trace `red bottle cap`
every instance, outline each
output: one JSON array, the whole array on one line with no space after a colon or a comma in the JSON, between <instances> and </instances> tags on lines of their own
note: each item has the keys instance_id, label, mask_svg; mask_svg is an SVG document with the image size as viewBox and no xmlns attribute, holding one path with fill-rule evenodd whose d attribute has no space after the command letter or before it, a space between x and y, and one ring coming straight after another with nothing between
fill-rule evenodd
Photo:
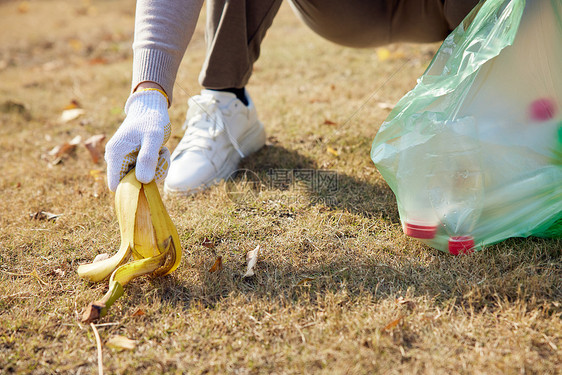
<instances>
[{"instance_id":1,"label":"red bottle cap","mask_svg":"<svg viewBox=\"0 0 562 375\"><path fill-rule=\"evenodd\" d=\"M437 231L437 225L426 225L414 224L410 222L405 223L404 231L407 236L420 239L433 239Z\"/></svg>"},{"instance_id":2,"label":"red bottle cap","mask_svg":"<svg viewBox=\"0 0 562 375\"><path fill-rule=\"evenodd\" d=\"M451 255L467 254L472 253L475 244L473 236L455 236L449 238L448 245L449 251Z\"/></svg>"}]
</instances>

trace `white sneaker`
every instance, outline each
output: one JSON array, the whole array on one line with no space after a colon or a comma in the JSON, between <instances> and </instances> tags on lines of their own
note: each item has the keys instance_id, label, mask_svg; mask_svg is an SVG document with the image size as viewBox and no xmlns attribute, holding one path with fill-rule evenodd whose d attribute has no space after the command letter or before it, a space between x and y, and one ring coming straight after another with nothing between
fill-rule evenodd
<instances>
[{"instance_id":1,"label":"white sneaker","mask_svg":"<svg viewBox=\"0 0 562 375\"><path fill-rule=\"evenodd\" d=\"M165 193L180 194L190 194L204 189L230 176L236 169L241 159L257 151L265 145L265 133L263 124L257 119L257 112L251 99L246 92L249 104L245 106L233 93L208 90L203 90L200 95L190 98L188 102L189 108L184 125L185 134L171 156L171 164L165 181L164 188Z\"/></svg>"}]
</instances>

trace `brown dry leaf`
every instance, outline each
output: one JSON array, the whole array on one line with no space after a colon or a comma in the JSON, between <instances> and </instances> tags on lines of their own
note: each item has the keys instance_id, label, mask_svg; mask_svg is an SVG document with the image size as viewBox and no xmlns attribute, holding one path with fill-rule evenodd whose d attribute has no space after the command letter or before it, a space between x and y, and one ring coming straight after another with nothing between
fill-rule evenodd
<instances>
[{"instance_id":1,"label":"brown dry leaf","mask_svg":"<svg viewBox=\"0 0 562 375\"><path fill-rule=\"evenodd\" d=\"M77 145L81 142L81 136L76 136L69 142L65 142L64 144L56 146L48 152L49 157L50 155L54 159L50 162L54 165L58 164L65 157L69 155L76 149Z\"/></svg>"},{"instance_id":2,"label":"brown dry leaf","mask_svg":"<svg viewBox=\"0 0 562 375\"><path fill-rule=\"evenodd\" d=\"M94 164L97 164L102 158L104 150L103 143L106 137L105 134L100 134L89 137L84 143L84 145L89 152L91 157Z\"/></svg>"},{"instance_id":3,"label":"brown dry leaf","mask_svg":"<svg viewBox=\"0 0 562 375\"><path fill-rule=\"evenodd\" d=\"M327 148L327 152L337 157L339 156L339 152L335 149L329 146Z\"/></svg>"},{"instance_id":4,"label":"brown dry leaf","mask_svg":"<svg viewBox=\"0 0 562 375\"><path fill-rule=\"evenodd\" d=\"M335 125L333 126L337 125L337 123L332 121L328 119L324 119L326 120L323 123L323 125Z\"/></svg>"},{"instance_id":5,"label":"brown dry leaf","mask_svg":"<svg viewBox=\"0 0 562 375\"><path fill-rule=\"evenodd\" d=\"M76 119L86 113L85 112L84 109L78 108L71 108L73 109L69 109L63 110L63 111L61 115L60 120L62 123L66 123Z\"/></svg>"},{"instance_id":6,"label":"brown dry leaf","mask_svg":"<svg viewBox=\"0 0 562 375\"><path fill-rule=\"evenodd\" d=\"M67 154L68 154L74 150L76 146L75 145L71 145L68 143L63 143L65 144L55 146L55 147L48 152L48 155L53 156L55 159Z\"/></svg>"},{"instance_id":7,"label":"brown dry leaf","mask_svg":"<svg viewBox=\"0 0 562 375\"><path fill-rule=\"evenodd\" d=\"M409 300L404 299L406 298L400 297L395 301L400 305L406 305L406 307L410 310L411 310L415 309L416 305L415 301Z\"/></svg>"},{"instance_id":8,"label":"brown dry leaf","mask_svg":"<svg viewBox=\"0 0 562 375\"><path fill-rule=\"evenodd\" d=\"M89 65L106 65L108 62L109 61L105 58L101 57L97 57L97 58L90 59L88 62Z\"/></svg>"},{"instance_id":9,"label":"brown dry leaf","mask_svg":"<svg viewBox=\"0 0 562 375\"><path fill-rule=\"evenodd\" d=\"M253 269L257 262L258 254L259 256L260 245L259 245L253 250L248 252L246 256L247 264L247 270L243 277L250 277L254 275L255 274L253 270Z\"/></svg>"},{"instance_id":10,"label":"brown dry leaf","mask_svg":"<svg viewBox=\"0 0 562 375\"><path fill-rule=\"evenodd\" d=\"M55 214L50 212L44 211L37 211L37 212L30 214L30 218L34 220L42 220L53 221L57 219L59 217L63 215L64 214Z\"/></svg>"},{"instance_id":11,"label":"brown dry leaf","mask_svg":"<svg viewBox=\"0 0 562 375\"><path fill-rule=\"evenodd\" d=\"M135 313L132 314L133 317L140 316L144 316L145 314L145 313L142 309L138 309Z\"/></svg>"},{"instance_id":12,"label":"brown dry leaf","mask_svg":"<svg viewBox=\"0 0 562 375\"><path fill-rule=\"evenodd\" d=\"M389 331L396 327L402 320L405 317L402 315L401 314L398 318L392 321L386 325L383 329L383 331Z\"/></svg>"},{"instance_id":13,"label":"brown dry leaf","mask_svg":"<svg viewBox=\"0 0 562 375\"><path fill-rule=\"evenodd\" d=\"M63 108L63 110L68 110L72 109L81 108L81 106L77 100L76 99L72 99L68 105Z\"/></svg>"},{"instance_id":14,"label":"brown dry leaf","mask_svg":"<svg viewBox=\"0 0 562 375\"><path fill-rule=\"evenodd\" d=\"M108 340L105 345L108 347L115 349L124 349L131 350L135 348L137 344L136 345L136 340L132 340L124 336L119 335L115 335L108 339Z\"/></svg>"},{"instance_id":15,"label":"brown dry leaf","mask_svg":"<svg viewBox=\"0 0 562 375\"><path fill-rule=\"evenodd\" d=\"M201 245L209 249L211 249L215 247L216 245L216 243L208 238L206 237L205 237L202 242Z\"/></svg>"},{"instance_id":16,"label":"brown dry leaf","mask_svg":"<svg viewBox=\"0 0 562 375\"><path fill-rule=\"evenodd\" d=\"M222 256L218 256L215 262L211 268L209 270L210 273L214 273L214 272L222 270L223 266L222 265Z\"/></svg>"}]
</instances>

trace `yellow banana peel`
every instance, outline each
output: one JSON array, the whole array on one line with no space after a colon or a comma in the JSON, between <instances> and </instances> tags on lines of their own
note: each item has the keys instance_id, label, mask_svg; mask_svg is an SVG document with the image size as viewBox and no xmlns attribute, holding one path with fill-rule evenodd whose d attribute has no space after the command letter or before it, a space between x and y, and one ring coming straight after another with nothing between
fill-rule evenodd
<instances>
[{"instance_id":1,"label":"yellow banana peel","mask_svg":"<svg viewBox=\"0 0 562 375\"><path fill-rule=\"evenodd\" d=\"M92 282L97 282L109 278L109 290L101 299L90 304L83 313L82 321L90 322L103 316L107 313L107 309L123 294L123 287L134 278L147 274L155 276L167 275L172 272L178 267L181 260L181 247L176 228L166 210L155 182L143 184L136 180L134 168L122 180L118 186L115 197L115 207L120 228L121 244L117 253L111 257L102 261L79 266L77 271L80 277ZM134 261L126 263L132 254Z\"/></svg>"}]
</instances>

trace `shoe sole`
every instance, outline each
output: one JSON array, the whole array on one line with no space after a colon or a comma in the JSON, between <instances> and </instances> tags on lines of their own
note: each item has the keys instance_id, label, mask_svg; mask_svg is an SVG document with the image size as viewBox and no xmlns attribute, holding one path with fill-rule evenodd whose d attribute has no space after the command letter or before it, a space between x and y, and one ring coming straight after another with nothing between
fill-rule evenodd
<instances>
[{"instance_id":1,"label":"shoe sole","mask_svg":"<svg viewBox=\"0 0 562 375\"><path fill-rule=\"evenodd\" d=\"M241 136L242 140L239 144L242 153L247 157L261 149L265 144L265 137L266 139L264 125L258 120ZM193 189L187 190L179 190L171 189L164 183L164 194L177 195L192 195L202 191L216 184L232 175L236 170L238 163L233 167L226 163L225 163L222 168L218 171L217 176L213 179ZM237 154L237 151L233 149L232 154ZM230 154L227 159L230 159Z\"/></svg>"}]
</instances>

